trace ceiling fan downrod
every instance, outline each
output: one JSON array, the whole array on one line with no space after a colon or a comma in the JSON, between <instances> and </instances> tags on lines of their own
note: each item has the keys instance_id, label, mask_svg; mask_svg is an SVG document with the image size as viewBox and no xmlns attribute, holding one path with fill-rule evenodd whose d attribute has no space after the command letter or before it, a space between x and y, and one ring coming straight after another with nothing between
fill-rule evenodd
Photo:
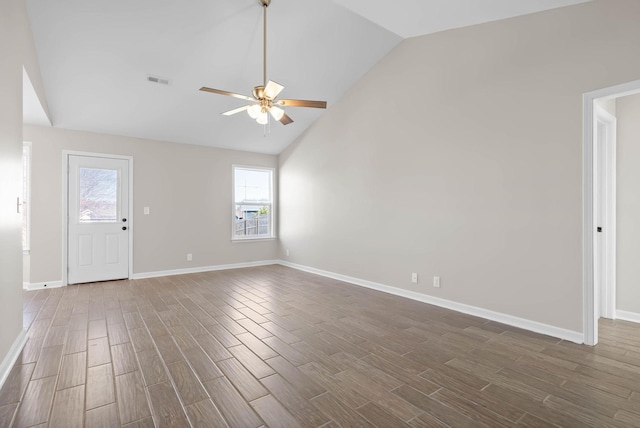
<instances>
[{"instance_id":1,"label":"ceiling fan downrod","mask_svg":"<svg viewBox=\"0 0 640 428\"><path fill-rule=\"evenodd\" d=\"M267 82L266 76L267 74L266 69L267 71L267 9L271 2L271 0L258 0L263 7L263 86L266 86Z\"/></svg>"}]
</instances>

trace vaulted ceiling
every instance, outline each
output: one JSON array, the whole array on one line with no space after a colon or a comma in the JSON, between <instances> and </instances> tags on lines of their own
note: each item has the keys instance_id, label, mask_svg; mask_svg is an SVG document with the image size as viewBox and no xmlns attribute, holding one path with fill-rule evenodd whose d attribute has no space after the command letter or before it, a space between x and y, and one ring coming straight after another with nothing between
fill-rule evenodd
<instances>
[{"instance_id":1,"label":"vaulted ceiling","mask_svg":"<svg viewBox=\"0 0 640 428\"><path fill-rule=\"evenodd\" d=\"M170 0L67 0L63 1L27 0L29 13L52 124L61 128L275 154L282 151L323 114L324 110L288 107L287 112L295 121L286 127L275 121L265 129L243 113L228 117L219 113L247 104L241 100L198 91L201 85L249 95L253 87L262 83L262 8L257 0L192 0L185 2ZM272 0L268 13L268 78L286 86L280 98L327 100L330 108L359 79L395 46L406 38L579 3L586 0ZM169 80L168 86L149 82L148 75ZM25 97L25 109L36 110L27 105L38 97ZM26 117L27 122L38 122L37 115Z\"/></svg>"}]
</instances>

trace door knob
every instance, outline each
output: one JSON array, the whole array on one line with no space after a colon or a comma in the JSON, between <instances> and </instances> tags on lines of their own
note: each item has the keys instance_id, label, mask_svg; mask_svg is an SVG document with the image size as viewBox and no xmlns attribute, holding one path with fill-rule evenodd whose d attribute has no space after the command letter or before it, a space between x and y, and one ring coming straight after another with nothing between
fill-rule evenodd
<instances>
[{"instance_id":1,"label":"door knob","mask_svg":"<svg viewBox=\"0 0 640 428\"><path fill-rule=\"evenodd\" d=\"M122 228L123 231L127 230L127 228L128 227L124 226Z\"/></svg>"}]
</instances>

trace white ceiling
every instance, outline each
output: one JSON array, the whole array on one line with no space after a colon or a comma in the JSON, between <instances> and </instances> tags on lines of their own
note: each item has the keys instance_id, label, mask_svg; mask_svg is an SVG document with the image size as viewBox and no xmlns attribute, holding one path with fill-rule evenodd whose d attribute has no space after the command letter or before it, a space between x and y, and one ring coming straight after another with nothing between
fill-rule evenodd
<instances>
[{"instance_id":1,"label":"white ceiling","mask_svg":"<svg viewBox=\"0 0 640 428\"><path fill-rule=\"evenodd\" d=\"M257 0L193 0L186 2L171 0L67 0L63 1L27 0L30 18L52 123L62 128L275 154L282 151L323 114L323 110L291 107L286 111L296 122L286 126L274 122L265 139L264 129L244 113L226 118L218 113L246 104L242 100L198 91L201 85L249 95L252 87L262 83L262 9ZM286 86L280 98L327 100L330 108L357 80L404 38L579 3L586 0L398 0L384 2L377 0L273 0L268 12L268 78ZM146 80L149 74L171 80L169 86L154 84Z\"/></svg>"},{"instance_id":2,"label":"white ceiling","mask_svg":"<svg viewBox=\"0 0 640 428\"><path fill-rule=\"evenodd\" d=\"M541 11L585 2L591 0L391 0L387 1L373 0L334 0L335 2L402 37L407 38L498 20Z\"/></svg>"}]
</instances>

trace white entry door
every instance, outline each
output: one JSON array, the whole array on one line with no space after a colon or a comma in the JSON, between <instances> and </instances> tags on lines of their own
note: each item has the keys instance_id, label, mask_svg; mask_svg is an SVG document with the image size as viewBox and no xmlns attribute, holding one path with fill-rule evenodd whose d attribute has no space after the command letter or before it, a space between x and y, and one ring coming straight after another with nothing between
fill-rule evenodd
<instances>
[{"instance_id":1,"label":"white entry door","mask_svg":"<svg viewBox=\"0 0 640 428\"><path fill-rule=\"evenodd\" d=\"M68 255L67 259L68 269L67 282L72 284L128 278L129 272L129 163L129 159L73 155L68 155Z\"/></svg>"}]
</instances>

